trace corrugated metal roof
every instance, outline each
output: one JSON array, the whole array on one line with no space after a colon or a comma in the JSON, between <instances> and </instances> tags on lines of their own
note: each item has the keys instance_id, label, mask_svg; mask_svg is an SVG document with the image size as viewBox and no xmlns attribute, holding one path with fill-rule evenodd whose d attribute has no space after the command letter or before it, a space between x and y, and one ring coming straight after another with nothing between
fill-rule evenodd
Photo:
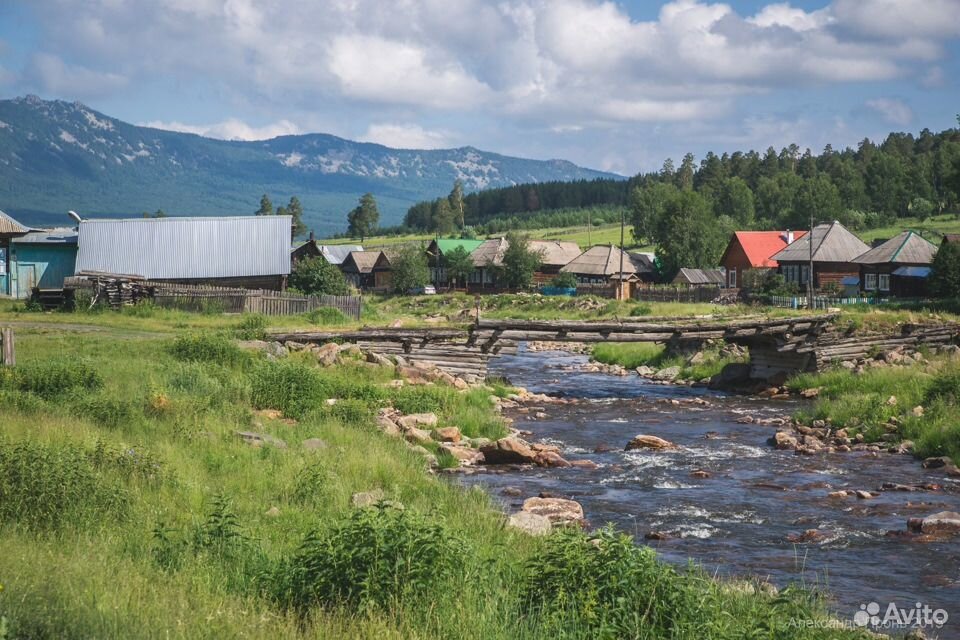
<instances>
[{"instance_id":1,"label":"corrugated metal roof","mask_svg":"<svg viewBox=\"0 0 960 640\"><path fill-rule=\"evenodd\" d=\"M836 221L830 224L824 224L814 227L813 232L797 239L781 251L773 255L771 259L780 262L803 262L810 259L810 235L812 235L813 247L813 262L850 262L871 248Z\"/></svg>"},{"instance_id":2,"label":"corrugated metal roof","mask_svg":"<svg viewBox=\"0 0 960 640\"><path fill-rule=\"evenodd\" d=\"M76 269L78 273L87 271L138 275L150 279L187 279L284 275L290 272L291 216L244 216L246 217L162 218L111 220L85 220L79 224L79 246Z\"/></svg>"},{"instance_id":3,"label":"corrugated metal roof","mask_svg":"<svg viewBox=\"0 0 960 640\"><path fill-rule=\"evenodd\" d=\"M854 262L862 264L896 263L905 264L931 264L937 251L937 247L928 241L911 231L904 231L893 238L857 257Z\"/></svg>"},{"instance_id":4,"label":"corrugated metal roof","mask_svg":"<svg viewBox=\"0 0 960 640\"><path fill-rule=\"evenodd\" d=\"M803 231L796 232L788 231L735 231L720 263L724 263L728 253L738 242L753 267L758 268L775 268L779 264L770 257L804 235Z\"/></svg>"},{"instance_id":5,"label":"corrugated metal roof","mask_svg":"<svg viewBox=\"0 0 960 640\"><path fill-rule=\"evenodd\" d=\"M364 251L363 247L359 245L317 245L321 254L327 262L333 265L338 265L342 264L349 254L353 252L359 252Z\"/></svg>"},{"instance_id":6,"label":"corrugated metal roof","mask_svg":"<svg viewBox=\"0 0 960 640\"><path fill-rule=\"evenodd\" d=\"M9 235L14 234L22 234L28 232L30 229L24 226L2 211L0 211L0 234Z\"/></svg>"},{"instance_id":7,"label":"corrugated metal roof","mask_svg":"<svg viewBox=\"0 0 960 640\"><path fill-rule=\"evenodd\" d=\"M13 244L77 244L78 238L78 233L76 229L72 228L55 228L53 229L44 229L34 230L23 236L13 239Z\"/></svg>"},{"instance_id":8,"label":"corrugated metal roof","mask_svg":"<svg viewBox=\"0 0 960 640\"><path fill-rule=\"evenodd\" d=\"M912 277L925 278L929 276L932 271L931 267L909 266L903 266L905 267L900 267L893 271L892 275L903 277Z\"/></svg>"},{"instance_id":9,"label":"corrugated metal roof","mask_svg":"<svg viewBox=\"0 0 960 640\"><path fill-rule=\"evenodd\" d=\"M620 272L620 249L612 245L597 245L584 252L561 269L562 272L568 272L582 275L611 276ZM623 251L623 273L635 273L637 269L636 265L627 253Z\"/></svg>"},{"instance_id":10,"label":"corrugated metal roof","mask_svg":"<svg viewBox=\"0 0 960 640\"><path fill-rule=\"evenodd\" d=\"M681 268L671 283L678 284L716 284L721 285L725 284L725 273L719 269L705 269Z\"/></svg>"},{"instance_id":11,"label":"corrugated metal roof","mask_svg":"<svg viewBox=\"0 0 960 640\"><path fill-rule=\"evenodd\" d=\"M498 266L502 266L502 260L508 244L503 237L499 238L485 240L470 253L474 266L479 267Z\"/></svg>"},{"instance_id":12,"label":"corrugated metal roof","mask_svg":"<svg viewBox=\"0 0 960 640\"><path fill-rule=\"evenodd\" d=\"M470 254L484 242L482 240L470 239L444 239L442 238L435 241L441 254L446 253L459 246L463 247Z\"/></svg>"}]
</instances>

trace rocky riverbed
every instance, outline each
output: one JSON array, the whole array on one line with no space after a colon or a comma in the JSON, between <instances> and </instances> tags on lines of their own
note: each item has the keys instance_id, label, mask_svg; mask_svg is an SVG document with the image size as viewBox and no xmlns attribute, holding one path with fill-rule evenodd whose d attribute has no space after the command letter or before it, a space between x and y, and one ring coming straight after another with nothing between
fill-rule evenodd
<instances>
[{"instance_id":1,"label":"rocky riverbed","mask_svg":"<svg viewBox=\"0 0 960 640\"><path fill-rule=\"evenodd\" d=\"M588 527L613 522L679 564L693 557L721 575L756 576L782 587L791 582L825 586L835 599L833 606L839 618L850 620L862 604L873 602L912 607L918 602L945 609L960 623L960 481L944 461L931 460L925 465L911 456L888 453L889 447L863 444L824 424L800 425L788 418L807 400L729 396L700 388L648 384L634 376L614 376L574 369L587 363L586 356L542 351L497 359L495 372L532 391L559 398L564 402L522 402L503 408L523 441L550 446L568 465L481 466L459 478L462 483L483 485L500 501L518 526L538 527L561 518L575 518L578 504ZM940 638L960 638L958 623L938 631Z\"/></svg>"}]
</instances>

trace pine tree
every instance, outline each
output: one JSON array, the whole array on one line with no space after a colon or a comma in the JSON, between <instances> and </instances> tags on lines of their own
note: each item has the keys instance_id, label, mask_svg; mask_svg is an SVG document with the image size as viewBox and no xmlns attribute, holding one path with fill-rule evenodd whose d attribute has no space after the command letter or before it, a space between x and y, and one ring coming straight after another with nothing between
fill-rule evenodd
<instances>
[{"instance_id":1,"label":"pine tree","mask_svg":"<svg viewBox=\"0 0 960 640\"><path fill-rule=\"evenodd\" d=\"M259 209L255 213L255 215L260 216L268 216L274 214L274 209L271 201L267 194L263 194L260 200L260 205Z\"/></svg>"}]
</instances>

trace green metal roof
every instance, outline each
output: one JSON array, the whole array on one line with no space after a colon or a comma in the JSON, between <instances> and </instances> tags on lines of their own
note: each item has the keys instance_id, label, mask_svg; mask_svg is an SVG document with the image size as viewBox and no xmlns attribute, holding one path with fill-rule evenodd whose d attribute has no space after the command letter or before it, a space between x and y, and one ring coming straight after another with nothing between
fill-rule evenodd
<instances>
[{"instance_id":1,"label":"green metal roof","mask_svg":"<svg viewBox=\"0 0 960 640\"><path fill-rule=\"evenodd\" d=\"M471 253L484 242L482 240L468 239L437 239L436 242L439 250L441 254L445 254L453 250L458 247L462 247L469 253Z\"/></svg>"}]
</instances>

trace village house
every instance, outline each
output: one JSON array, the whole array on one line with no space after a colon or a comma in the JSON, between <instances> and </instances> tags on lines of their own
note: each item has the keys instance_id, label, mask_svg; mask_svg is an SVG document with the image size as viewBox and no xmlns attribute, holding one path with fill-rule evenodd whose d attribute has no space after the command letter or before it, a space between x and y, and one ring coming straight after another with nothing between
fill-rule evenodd
<instances>
[{"instance_id":1,"label":"village house","mask_svg":"<svg viewBox=\"0 0 960 640\"><path fill-rule=\"evenodd\" d=\"M305 242L293 249L291 255L291 264L295 267L298 262L306 258L322 257L330 264L336 266L340 266L350 253L356 251L364 251L363 247L359 245L336 245L322 244L318 243L311 232L309 239Z\"/></svg>"},{"instance_id":2,"label":"village house","mask_svg":"<svg viewBox=\"0 0 960 640\"><path fill-rule=\"evenodd\" d=\"M773 270L778 268L778 262L771 257L804 235L804 232L780 231L737 231L732 236L719 263L726 273L726 286L730 288L744 287L744 272L751 270Z\"/></svg>"},{"instance_id":3,"label":"village house","mask_svg":"<svg viewBox=\"0 0 960 640\"><path fill-rule=\"evenodd\" d=\"M291 264L291 216L243 216L238 217L187 217L85 220L79 223L79 247L76 263L76 275L88 275L102 273L135 277L158 281L255 289L285 290Z\"/></svg>"},{"instance_id":4,"label":"village house","mask_svg":"<svg viewBox=\"0 0 960 640\"><path fill-rule=\"evenodd\" d=\"M393 287L393 262L399 254L395 249L388 248L381 251L373 268L374 285L373 289L377 291L390 291Z\"/></svg>"},{"instance_id":5,"label":"village house","mask_svg":"<svg viewBox=\"0 0 960 640\"><path fill-rule=\"evenodd\" d=\"M842 289L844 278L852 276L860 277L860 265L854 262L857 257L867 252L871 248L838 222L815 226L811 234L805 234L770 258L779 263L779 272L783 275L786 282L794 284L802 291L807 287L811 257L811 241L812 239L813 285L816 290Z\"/></svg>"},{"instance_id":6,"label":"village house","mask_svg":"<svg viewBox=\"0 0 960 640\"><path fill-rule=\"evenodd\" d=\"M378 261L382 255L382 251L351 251L338 267L344 275L346 280L353 286L361 290L368 290L376 287L375 270Z\"/></svg>"},{"instance_id":7,"label":"village house","mask_svg":"<svg viewBox=\"0 0 960 640\"><path fill-rule=\"evenodd\" d=\"M905 231L854 259L861 269L859 284L861 289L869 294L891 295L899 297L920 297L926 295L926 282L931 270L931 265L937 252L936 246L912 231Z\"/></svg>"},{"instance_id":8,"label":"village house","mask_svg":"<svg viewBox=\"0 0 960 640\"><path fill-rule=\"evenodd\" d=\"M573 242L546 240L528 240L528 249L540 256L541 263L534 275L533 284L538 286L547 284L560 273L561 269L581 254L579 246ZM470 254L476 268L467 281L470 288L497 288L497 271L503 267L503 256L509 245L504 237L485 240Z\"/></svg>"},{"instance_id":9,"label":"village house","mask_svg":"<svg viewBox=\"0 0 960 640\"><path fill-rule=\"evenodd\" d=\"M426 250L428 262L431 274L431 282L436 285L447 285L449 282L443 258L445 254L454 250L458 247L462 247L469 255L483 243L483 240L469 239L445 239L439 238L431 241Z\"/></svg>"},{"instance_id":10,"label":"village house","mask_svg":"<svg viewBox=\"0 0 960 640\"><path fill-rule=\"evenodd\" d=\"M578 290L586 291L592 289L599 295L618 297L621 291L624 299L630 298L639 281L638 266L628 253L622 251L614 245L597 245L584 252L565 266L561 268L561 272L574 274L578 282Z\"/></svg>"},{"instance_id":11,"label":"village house","mask_svg":"<svg viewBox=\"0 0 960 640\"><path fill-rule=\"evenodd\" d=\"M0 295L21 299L29 298L35 289L54 292L62 292L65 277L73 276L77 253L77 231L72 228L42 229L29 229L0 211Z\"/></svg>"},{"instance_id":12,"label":"village house","mask_svg":"<svg viewBox=\"0 0 960 640\"><path fill-rule=\"evenodd\" d=\"M11 295L11 275L12 269L10 259L10 244L12 239L20 237L26 234L30 230L0 210L0 296L7 296Z\"/></svg>"}]
</instances>

